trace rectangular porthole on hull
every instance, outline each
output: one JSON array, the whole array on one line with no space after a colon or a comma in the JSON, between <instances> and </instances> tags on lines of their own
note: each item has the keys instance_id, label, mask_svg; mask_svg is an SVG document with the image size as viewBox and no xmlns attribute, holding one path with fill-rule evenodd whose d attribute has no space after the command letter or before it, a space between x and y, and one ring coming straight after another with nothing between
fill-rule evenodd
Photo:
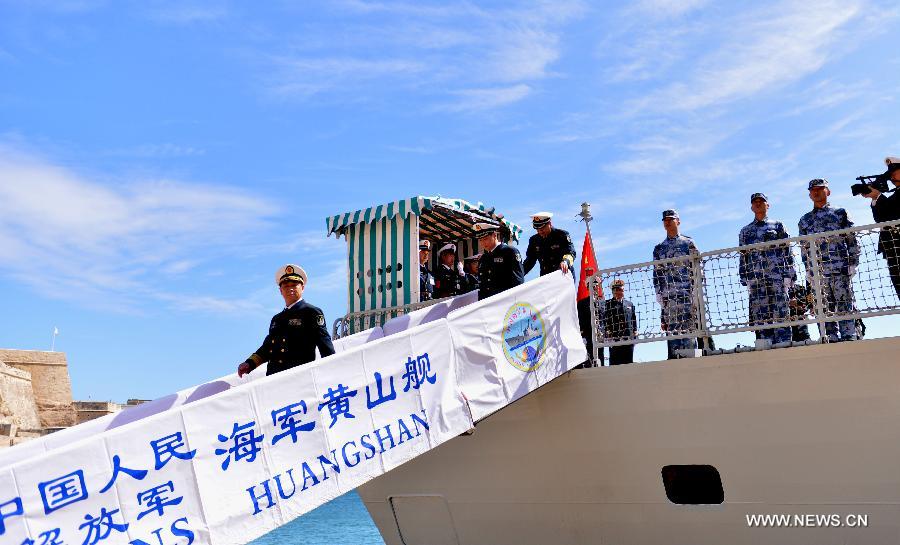
<instances>
[{"instance_id":1,"label":"rectangular porthole on hull","mask_svg":"<svg viewBox=\"0 0 900 545\"><path fill-rule=\"evenodd\" d=\"M717 469L710 465L667 465L662 468L661 475L667 498L674 504L689 505L699 505L720 504L724 502L724 491L720 475Z\"/></svg>"}]
</instances>

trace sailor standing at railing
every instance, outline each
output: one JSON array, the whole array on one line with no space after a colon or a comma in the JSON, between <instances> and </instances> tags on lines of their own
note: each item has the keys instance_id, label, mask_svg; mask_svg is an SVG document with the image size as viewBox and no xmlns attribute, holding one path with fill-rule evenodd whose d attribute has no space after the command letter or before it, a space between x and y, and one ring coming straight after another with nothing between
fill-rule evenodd
<instances>
[{"instance_id":1,"label":"sailor standing at railing","mask_svg":"<svg viewBox=\"0 0 900 545\"><path fill-rule=\"evenodd\" d=\"M854 233L822 237L817 243L820 275L827 311L833 314L849 314L855 312L853 288L851 280L859 263L860 250ZM813 210L802 216L798 224L800 236L851 228L853 223L845 209L832 207L828 201L830 194L827 179L813 179L808 183L809 195L814 204ZM829 341L856 340L856 327L854 319L826 323L826 329ZM812 265L809 261L809 251L803 251L803 259L808 277L812 276Z\"/></svg>"},{"instance_id":2,"label":"sailor standing at railing","mask_svg":"<svg viewBox=\"0 0 900 545\"><path fill-rule=\"evenodd\" d=\"M674 335L688 333L697 329L693 309L693 292L691 263L688 259L680 262L655 265L653 271L653 281L658 301L661 307L661 324L668 335ZM699 252L691 238L680 234L680 218L676 210L663 210L662 219L667 238L653 249L653 260L683 257ZM684 338L668 341L668 359L677 358L676 349L697 349L696 338Z\"/></svg>"},{"instance_id":3,"label":"sailor standing at railing","mask_svg":"<svg viewBox=\"0 0 900 545\"><path fill-rule=\"evenodd\" d=\"M741 283L748 288L750 324L755 325L788 321L789 315L789 301L788 292L796 279L793 257L789 246L785 245L758 250L742 251L740 256L739 273ZM755 217L754 221L742 228L739 234L739 245L742 246L790 238L781 222L768 218L769 203L765 193L753 193L751 197L751 209ZM792 338L790 327L780 327L757 331L757 339L769 339L774 344L789 342Z\"/></svg>"}]
</instances>

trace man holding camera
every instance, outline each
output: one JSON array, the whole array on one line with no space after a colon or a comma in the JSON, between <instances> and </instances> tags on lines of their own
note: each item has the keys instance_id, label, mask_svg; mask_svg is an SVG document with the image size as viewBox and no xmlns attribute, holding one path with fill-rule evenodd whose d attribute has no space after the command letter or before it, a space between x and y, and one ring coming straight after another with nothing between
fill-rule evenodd
<instances>
[{"instance_id":1,"label":"man holding camera","mask_svg":"<svg viewBox=\"0 0 900 545\"><path fill-rule=\"evenodd\" d=\"M885 159L887 171L876 178L876 184L868 185L869 192L860 194L871 199L873 217L875 222L884 222L900 219L900 199L897 192L892 190L887 196L884 190L889 180L895 188L900 187L900 157L889 157ZM896 293L900 298L900 229L896 227L881 228L878 244L878 253L882 254L887 262L890 277ZM881 189L875 186L880 185Z\"/></svg>"},{"instance_id":2,"label":"man holding camera","mask_svg":"<svg viewBox=\"0 0 900 545\"><path fill-rule=\"evenodd\" d=\"M851 280L859 263L860 250L854 233L829 236L818 240L817 245L820 272L827 310L836 314L851 314L854 310L854 299ZM798 225L800 236L852 228L853 223L845 209L832 207L828 201L830 193L827 179L812 179L808 185L809 195L814 205L814 209L801 217ZM826 323L826 331L831 342L855 340L857 338L855 321L851 319ZM802 256L808 275L812 274L812 265L809 261L808 251L804 251ZM808 243L804 243L804 250L810 250Z\"/></svg>"}]
</instances>

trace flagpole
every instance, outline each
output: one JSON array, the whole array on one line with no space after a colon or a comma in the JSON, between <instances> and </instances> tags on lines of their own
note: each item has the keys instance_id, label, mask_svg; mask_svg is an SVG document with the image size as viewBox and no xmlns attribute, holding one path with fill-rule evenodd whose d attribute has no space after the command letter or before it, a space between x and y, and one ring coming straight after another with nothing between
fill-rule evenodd
<instances>
[{"instance_id":1,"label":"flagpole","mask_svg":"<svg viewBox=\"0 0 900 545\"><path fill-rule=\"evenodd\" d=\"M600 326L595 312L594 301L597 295L594 289L584 281L589 293L591 332L591 351L590 358L594 365L598 365L602 366L606 365L602 347L597 346L598 338L596 334ZM594 266L596 267L596 255L594 248L592 234L590 228L590 223L593 219L590 210L590 203L584 201L581 205L581 211L578 215L585 224L587 241L590 245ZM598 270L593 270L592 275L596 274ZM586 255L582 258L587 259Z\"/></svg>"},{"instance_id":2,"label":"flagpole","mask_svg":"<svg viewBox=\"0 0 900 545\"><path fill-rule=\"evenodd\" d=\"M58 327L55 326L52 334L51 347L51 352L55 352L55 341L56 337L58 334Z\"/></svg>"},{"instance_id":3,"label":"flagpole","mask_svg":"<svg viewBox=\"0 0 900 545\"><path fill-rule=\"evenodd\" d=\"M591 232L590 227L590 223L593 219L590 210L590 203L584 202L581 205L581 211L578 215L586 225L587 234L591 241L591 247L593 252L593 241Z\"/></svg>"}]
</instances>

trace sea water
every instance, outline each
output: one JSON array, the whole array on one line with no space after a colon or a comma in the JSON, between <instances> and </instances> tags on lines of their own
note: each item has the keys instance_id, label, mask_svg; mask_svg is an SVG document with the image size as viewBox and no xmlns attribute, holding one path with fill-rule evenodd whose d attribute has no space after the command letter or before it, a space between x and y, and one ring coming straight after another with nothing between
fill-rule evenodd
<instances>
[{"instance_id":1,"label":"sea water","mask_svg":"<svg viewBox=\"0 0 900 545\"><path fill-rule=\"evenodd\" d=\"M251 545L384 545L377 528L357 493L353 491L337 498L252 542Z\"/></svg>"}]
</instances>

